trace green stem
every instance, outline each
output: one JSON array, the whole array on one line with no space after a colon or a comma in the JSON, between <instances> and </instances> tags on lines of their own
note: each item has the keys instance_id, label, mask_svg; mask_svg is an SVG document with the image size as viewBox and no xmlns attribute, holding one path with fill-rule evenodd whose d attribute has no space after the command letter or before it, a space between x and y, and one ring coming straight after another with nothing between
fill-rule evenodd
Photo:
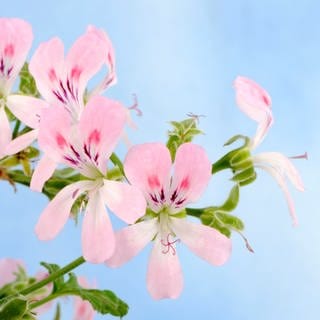
<instances>
[{"instance_id":1,"label":"green stem","mask_svg":"<svg viewBox=\"0 0 320 320\"><path fill-rule=\"evenodd\" d=\"M13 139L17 137L18 133L21 123L21 121L17 119L15 125L13 132Z\"/></svg>"},{"instance_id":2,"label":"green stem","mask_svg":"<svg viewBox=\"0 0 320 320\"><path fill-rule=\"evenodd\" d=\"M52 294L48 296L43 299L40 300L30 304L29 306L30 310L33 309L34 309L40 306L49 302L50 301L60 297L62 295L60 294Z\"/></svg>"},{"instance_id":3,"label":"green stem","mask_svg":"<svg viewBox=\"0 0 320 320\"><path fill-rule=\"evenodd\" d=\"M27 288L26 288L19 292L19 294L24 295L26 295L43 287L48 284L52 282L59 277L62 276L67 273L79 266L85 262L85 259L81 256L70 263L64 267L55 272L51 274L46 278L34 284Z\"/></svg>"}]
</instances>

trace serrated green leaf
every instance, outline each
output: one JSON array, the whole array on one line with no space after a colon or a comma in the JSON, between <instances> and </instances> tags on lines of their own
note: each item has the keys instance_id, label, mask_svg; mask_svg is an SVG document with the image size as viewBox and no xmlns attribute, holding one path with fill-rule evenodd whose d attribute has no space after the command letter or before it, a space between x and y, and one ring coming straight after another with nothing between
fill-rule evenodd
<instances>
[{"instance_id":1,"label":"serrated green leaf","mask_svg":"<svg viewBox=\"0 0 320 320\"><path fill-rule=\"evenodd\" d=\"M27 313L28 305L27 299L23 296L18 296L20 297L9 297L1 300L0 303L0 319L3 320L21 320L23 316L23 315Z\"/></svg>"}]
</instances>

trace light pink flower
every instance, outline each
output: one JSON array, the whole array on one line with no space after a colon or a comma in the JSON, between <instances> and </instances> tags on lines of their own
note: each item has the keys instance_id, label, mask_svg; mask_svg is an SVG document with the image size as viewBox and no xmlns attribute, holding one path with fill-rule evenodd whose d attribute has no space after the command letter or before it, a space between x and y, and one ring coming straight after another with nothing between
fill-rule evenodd
<instances>
[{"instance_id":1,"label":"light pink flower","mask_svg":"<svg viewBox=\"0 0 320 320\"><path fill-rule=\"evenodd\" d=\"M52 175L56 163L63 163L79 171L86 179L71 184L61 190L49 204L40 217L35 229L38 236L41 240L49 240L55 237L61 230L68 219L73 204L80 195L87 194L88 201L83 221L82 232L82 242L83 254L86 260L95 263L103 262L113 253L115 242L113 231L109 218L105 211L105 205L119 217L127 223L133 223L145 213L146 204L143 196L137 188L125 183L106 179L107 162L121 135L127 119L127 110L119 103L100 96L94 96L90 100L83 111L78 124L74 124L67 111L60 107L45 109L41 115L39 135L39 145L54 165L50 167L40 165L33 178L33 185L42 187L44 181Z\"/></svg>"},{"instance_id":2,"label":"light pink flower","mask_svg":"<svg viewBox=\"0 0 320 320\"><path fill-rule=\"evenodd\" d=\"M8 258L3 258L1 259L0 260L0 288L9 283L15 281L16 277L16 273L18 273L19 269L20 268L24 268L24 262L20 260L16 259Z\"/></svg>"},{"instance_id":3,"label":"light pink flower","mask_svg":"<svg viewBox=\"0 0 320 320\"><path fill-rule=\"evenodd\" d=\"M62 105L68 113L70 113L73 119L78 120L84 108L84 94L88 82L101 68L105 63L109 68L109 72L105 80L107 84L101 86L97 93L101 93L106 87L115 81L114 53L111 42L105 32L90 25L85 34L78 38L69 51L66 57L64 55L64 46L62 42L59 38L54 38L40 45L33 56L30 62L30 71L36 81L37 86L43 98L51 105Z\"/></svg>"},{"instance_id":4,"label":"light pink flower","mask_svg":"<svg viewBox=\"0 0 320 320\"><path fill-rule=\"evenodd\" d=\"M5 153L8 155L14 154L22 150L32 143L38 136L39 121L41 110L47 107L63 106L70 114L75 122L79 119L84 108L84 94L88 81L106 64L109 70L106 76L103 80L93 91L89 97L100 93L108 87L116 82L114 49L110 40L105 32L96 28L93 26L89 26L85 34L78 38L70 50L65 59L64 54L64 47L62 41L58 38L54 38L41 44L38 48L30 61L29 70L34 77L38 88L44 100L26 96L12 95L7 103L11 111L24 123L34 130L20 136L12 141L6 148ZM51 166L46 157L41 162L41 166Z\"/></svg>"},{"instance_id":5,"label":"light pink flower","mask_svg":"<svg viewBox=\"0 0 320 320\"><path fill-rule=\"evenodd\" d=\"M176 243L180 240L194 253L214 265L221 265L227 261L231 251L231 240L212 228L202 225L188 222L186 218L182 218L176 215L183 210L185 206L197 200L206 188L211 176L211 164L205 152L201 147L191 143L182 144L177 151L175 161L173 166L174 172L171 178L172 163L169 151L162 143L149 143L135 146L130 149L124 163L125 172L128 179L133 185L141 189L145 196L149 206L156 214L155 218L143 221L123 229L116 233L116 249L112 257L105 262L110 266L118 267L139 253L150 241L155 240L149 263L147 275L147 287L153 299L176 298L180 295L183 285L183 280L181 268L176 252Z\"/></svg>"},{"instance_id":6,"label":"light pink flower","mask_svg":"<svg viewBox=\"0 0 320 320\"><path fill-rule=\"evenodd\" d=\"M32 29L29 23L23 20L15 18L0 18L0 133L0 158L5 155L5 149L11 140L11 128L5 110L5 104L13 114L19 117L19 106L16 105L15 96L10 94L13 85L24 63L33 39ZM25 97L21 96L22 101Z\"/></svg>"},{"instance_id":7,"label":"light pink flower","mask_svg":"<svg viewBox=\"0 0 320 320\"><path fill-rule=\"evenodd\" d=\"M268 93L255 82L247 78L238 76L236 79L234 84L236 91L236 100L239 107L245 114L258 123L258 126L256 134L251 140L249 147L252 151L261 143L273 123L273 117L271 107L271 99ZM273 176L285 194L291 216L293 220L293 224L296 225L297 221L294 204L286 183L286 179L289 179L298 191L304 191L303 181L302 180L299 173L292 163L289 158L282 154L277 152L266 152L251 156L255 167L263 169Z\"/></svg>"},{"instance_id":8,"label":"light pink flower","mask_svg":"<svg viewBox=\"0 0 320 320\"><path fill-rule=\"evenodd\" d=\"M76 320L92 320L94 319L95 311L92 306L88 301L83 300L79 297L75 297L74 300L74 314L73 319ZM93 288L89 284L85 277L78 277L77 279L79 284L84 288Z\"/></svg>"}]
</instances>

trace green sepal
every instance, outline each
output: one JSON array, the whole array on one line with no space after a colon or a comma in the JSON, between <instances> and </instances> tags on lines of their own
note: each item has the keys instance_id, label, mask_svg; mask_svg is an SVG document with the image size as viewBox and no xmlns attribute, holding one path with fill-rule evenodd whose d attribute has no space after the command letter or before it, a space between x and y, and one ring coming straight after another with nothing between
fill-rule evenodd
<instances>
[{"instance_id":1,"label":"green sepal","mask_svg":"<svg viewBox=\"0 0 320 320\"><path fill-rule=\"evenodd\" d=\"M61 308L59 302L56 307L55 314L53 320L61 320Z\"/></svg>"},{"instance_id":2,"label":"green sepal","mask_svg":"<svg viewBox=\"0 0 320 320\"><path fill-rule=\"evenodd\" d=\"M202 223L203 224L213 228L219 231L226 236L229 237L231 236L231 232L230 229L223 225L219 220L215 219L215 218L214 214L208 212L203 214L202 214L200 218Z\"/></svg>"},{"instance_id":3,"label":"green sepal","mask_svg":"<svg viewBox=\"0 0 320 320\"><path fill-rule=\"evenodd\" d=\"M28 302L27 300L24 296L21 295L14 297L9 297L5 298L0 301L0 319L3 320L22 320L24 315L27 314L28 310Z\"/></svg>"},{"instance_id":4,"label":"green sepal","mask_svg":"<svg viewBox=\"0 0 320 320\"><path fill-rule=\"evenodd\" d=\"M250 181L250 182L254 181L256 177L256 173L253 167L250 167L246 169L237 173L233 176L231 180L240 184L242 183L240 182Z\"/></svg>"},{"instance_id":5,"label":"green sepal","mask_svg":"<svg viewBox=\"0 0 320 320\"><path fill-rule=\"evenodd\" d=\"M29 72L28 63L26 62L23 66L19 74L20 75L19 94L24 94L30 96L36 97L40 97L39 91L38 90L36 86L36 83L33 77Z\"/></svg>"},{"instance_id":6,"label":"green sepal","mask_svg":"<svg viewBox=\"0 0 320 320\"><path fill-rule=\"evenodd\" d=\"M243 145L239 147L241 148L248 147L248 146L250 142L250 138L246 136L242 135L235 135L226 142L225 142L224 146L228 146L239 140L243 140Z\"/></svg>"},{"instance_id":7,"label":"green sepal","mask_svg":"<svg viewBox=\"0 0 320 320\"><path fill-rule=\"evenodd\" d=\"M227 212L234 210L238 204L239 200L239 186L237 183L231 190L227 199L219 208L218 210L223 211L229 211Z\"/></svg>"},{"instance_id":8,"label":"green sepal","mask_svg":"<svg viewBox=\"0 0 320 320\"><path fill-rule=\"evenodd\" d=\"M203 132L197 128L196 119L191 117L180 122L175 121L171 121L170 123L173 128L173 129L168 131L168 136L167 147L169 150L171 155L172 161L174 161L176 152L180 145L184 143L191 142L196 135L203 134Z\"/></svg>"}]
</instances>

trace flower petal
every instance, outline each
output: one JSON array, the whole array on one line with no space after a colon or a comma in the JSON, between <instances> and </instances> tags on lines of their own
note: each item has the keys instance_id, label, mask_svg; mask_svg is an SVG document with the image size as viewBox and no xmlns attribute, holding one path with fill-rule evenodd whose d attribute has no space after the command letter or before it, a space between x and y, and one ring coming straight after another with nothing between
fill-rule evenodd
<instances>
[{"instance_id":1,"label":"flower petal","mask_svg":"<svg viewBox=\"0 0 320 320\"><path fill-rule=\"evenodd\" d=\"M72 125L70 116L68 112L64 109L60 107L50 107L42 110L40 117L41 117L38 142L41 148L44 152L54 160L58 162L62 161L65 149L68 148L68 142L69 142L72 129Z\"/></svg>"},{"instance_id":2,"label":"flower petal","mask_svg":"<svg viewBox=\"0 0 320 320\"><path fill-rule=\"evenodd\" d=\"M179 297L183 288L183 277L181 268L179 260L177 255L169 251L168 253L162 253L163 249L159 237L155 241L154 246L152 250L149 262L147 274L147 287L150 294L156 300L160 299L169 298L174 299Z\"/></svg>"},{"instance_id":3,"label":"flower petal","mask_svg":"<svg viewBox=\"0 0 320 320\"><path fill-rule=\"evenodd\" d=\"M266 153L261 153L253 156L253 160L255 164L271 166L277 171L283 175L287 176L296 189L302 192L304 191L304 185L301 177L298 171L291 161L287 157L280 153L276 152L264 152Z\"/></svg>"},{"instance_id":4,"label":"flower petal","mask_svg":"<svg viewBox=\"0 0 320 320\"><path fill-rule=\"evenodd\" d=\"M109 217L107 213L101 196L99 190L98 191L94 191L89 195L89 199L83 221L82 230L82 244L83 256L88 262L95 263L101 263L108 259L113 254L115 246L115 237Z\"/></svg>"},{"instance_id":5,"label":"flower petal","mask_svg":"<svg viewBox=\"0 0 320 320\"><path fill-rule=\"evenodd\" d=\"M36 129L28 132L18 137L10 142L5 149L6 156L7 155L12 155L17 153L21 151L31 145L37 138L38 134L38 130Z\"/></svg>"},{"instance_id":6,"label":"flower petal","mask_svg":"<svg viewBox=\"0 0 320 320\"><path fill-rule=\"evenodd\" d=\"M146 206L146 201L143 195L139 189L126 183L115 181L108 180L104 179L104 185L100 190L104 201L110 210L116 214L120 218L124 221L129 224L133 223L145 214Z\"/></svg>"},{"instance_id":7,"label":"flower petal","mask_svg":"<svg viewBox=\"0 0 320 320\"><path fill-rule=\"evenodd\" d=\"M124 161L124 169L127 177L131 184L137 187L147 194L153 191L158 191L162 188L166 189L170 179L170 172L172 164L169 151L165 145L161 143L146 143L131 147Z\"/></svg>"},{"instance_id":8,"label":"flower petal","mask_svg":"<svg viewBox=\"0 0 320 320\"><path fill-rule=\"evenodd\" d=\"M0 276L1 274L0 281L0 288L9 283L13 281L15 281L16 277L15 273L19 271L19 267L24 269L24 262L20 260L9 258L3 258L1 259L0 260Z\"/></svg>"},{"instance_id":9,"label":"flower petal","mask_svg":"<svg viewBox=\"0 0 320 320\"><path fill-rule=\"evenodd\" d=\"M96 185L91 181L80 181L69 185L61 190L53 199L48 205L42 213L39 219L35 228L35 232L40 240L50 240L54 238L61 230L67 221L70 215L70 211L73 204L80 195L84 192L90 189Z\"/></svg>"},{"instance_id":10,"label":"flower petal","mask_svg":"<svg viewBox=\"0 0 320 320\"><path fill-rule=\"evenodd\" d=\"M32 128L38 128L39 126L41 110L49 106L48 104L43 100L32 97L20 95L9 95L7 98L7 105L10 110L17 118L28 126Z\"/></svg>"},{"instance_id":11,"label":"flower petal","mask_svg":"<svg viewBox=\"0 0 320 320\"><path fill-rule=\"evenodd\" d=\"M197 200L201 195L204 191L207 186L211 177L211 164L209 159L204 149L200 146L196 145L192 143L185 143L180 146L177 151L175 159L174 168L174 173L172 183L172 191L177 189L179 193L183 193L185 195L186 201L184 205L189 202L193 202Z\"/></svg>"},{"instance_id":12,"label":"flower petal","mask_svg":"<svg viewBox=\"0 0 320 320\"><path fill-rule=\"evenodd\" d=\"M4 81L4 87L0 88L0 93L7 95L11 89L12 85L25 61L26 57L31 45L33 38L32 29L30 24L22 19L14 18L0 18L0 76Z\"/></svg>"},{"instance_id":13,"label":"flower petal","mask_svg":"<svg viewBox=\"0 0 320 320\"><path fill-rule=\"evenodd\" d=\"M56 84L60 79L59 79L64 72L64 47L63 43L60 38L55 37L48 41L44 42L39 45L30 61L29 70L35 79L37 87L43 98L49 102L49 103L53 103L57 102L57 97L53 91L55 90Z\"/></svg>"},{"instance_id":14,"label":"flower petal","mask_svg":"<svg viewBox=\"0 0 320 320\"><path fill-rule=\"evenodd\" d=\"M289 192L286 182L285 177L277 168L260 164L255 166L262 169L269 173L277 182L280 187L284 193L288 206L289 210L293 223L294 226L298 225L298 221L293 200Z\"/></svg>"},{"instance_id":15,"label":"flower petal","mask_svg":"<svg viewBox=\"0 0 320 320\"><path fill-rule=\"evenodd\" d=\"M82 97L86 86L90 78L98 72L107 59L109 49L105 39L101 35L98 29L93 27L89 27L84 35L78 38L71 48L66 58L66 64L71 80L77 87L79 92L79 96Z\"/></svg>"},{"instance_id":16,"label":"flower petal","mask_svg":"<svg viewBox=\"0 0 320 320\"><path fill-rule=\"evenodd\" d=\"M119 140L121 137L127 118L127 111L120 103L101 96L93 96L87 104L85 109L82 114L79 124L79 130L83 142L90 151L88 157L96 162L102 173L105 173L107 160L110 156Z\"/></svg>"},{"instance_id":17,"label":"flower petal","mask_svg":"<svg viewBox=\"0 0 320 320\"><path fill-rule=\"evenodd\" d=\"M191 223L184 219L171 218L171 225L172 229L178 238L180 238L183 243L187 245L190 250L201 258L214 265L218 266L223 264L227 261L230 256L232 247L232 243L230 239L225 236L218 231L210 227L199 224Z\"/></svg>"},{"instance_id":18,"label":"flower petal","mask_svg":"<svg viewBox=\"0 0 320 320\"><path fill-rule=\"evenodd\" d=\"M2 108L0 104L0 133L1 131L0 138L0 158L5 155L5 149L11 140L11 131L10 124L3 106Z\"/></svg>"},{"instance_id":19,"label":"flower petal","mask_svg":"<svg viewBox=\"0 0 320 320\"><path fill-rule=\"evenodd\" d=\"M236 91L236 101L241 111L245 113L249 117L258 123L258 128L255 136L252 142L252 148L254 148L261 143L265 136L267 132L273 123L273 117L271 109L271 99L267 91L262 88L262 87L252 80L244 77L238 76L235 81L234 84Z\"/></svg>"},{"instance_id":20,"label":"flower petal","mask_svg":"<svg viewBox=\"0 0 320 320\"><path fill-rule=\"evenodd\" d=\"M118 267L122 265L127 262L139 253L153 238L157 232L157 218L137 223L122 229L115 234L116 241L116 245L115 250L113 254L105 263L110 267Z\"/></svg>"},{"instance_id":21,"label":"flower petal","mask_svg":"<svg viewBox=\"0 0 320 320\"><path fill-rule=\"evenodd\" d=\"M33 173L30 184L30 189L34 191L41 192L45 183L53 174L58 164L49 157L45 155L43 155L43 156L38 163Z\"/></svg>"}]
</instances>

